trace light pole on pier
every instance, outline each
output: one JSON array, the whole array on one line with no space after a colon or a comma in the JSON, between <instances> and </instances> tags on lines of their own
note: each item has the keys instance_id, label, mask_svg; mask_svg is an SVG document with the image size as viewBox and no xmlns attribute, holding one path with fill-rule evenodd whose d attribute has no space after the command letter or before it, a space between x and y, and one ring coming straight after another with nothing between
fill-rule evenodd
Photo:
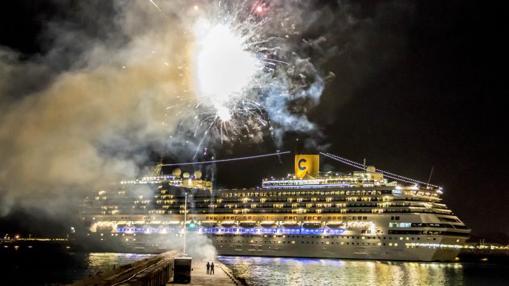
<instances>
[{"instance_id":1,"label":"light pole on pier","mask_svg":"<svg viewBox=\"0 0 509 286\"><path fill-rule=\"evenodd\" d=\"M188 195L186 191L185 193L185 197L184 210L184 231L183 233L184 237L183 254L186 255L186 245L187 241L186 237L187 231L187 199Z\"/></svg>"}]
</instances>

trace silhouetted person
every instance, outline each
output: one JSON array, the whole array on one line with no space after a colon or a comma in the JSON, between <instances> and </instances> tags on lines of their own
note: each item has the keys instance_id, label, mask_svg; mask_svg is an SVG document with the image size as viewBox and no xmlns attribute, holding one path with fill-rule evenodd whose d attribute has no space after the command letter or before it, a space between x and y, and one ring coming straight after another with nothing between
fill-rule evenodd
<instances>
[{"instance_id":1,"label":"silhouetted person","mask_svg":"<svg viewBox=\"0 0 509 286\"><path fill-rule=\"evenodd\" d=\"M211 262L210 269L210 274L214 274L214 264L215 263Z\"/></svg>"},{"instance_id":2,"label":"silhouetted person","mask_svg":"<svg viewBox=\"0 0 509 286\"><path fill-rule=\"evenodd\" d=\"M210 272L210 262L207 262L206 266L207 270L207 274L211 273Z\"/></svg>"}]
</instances>

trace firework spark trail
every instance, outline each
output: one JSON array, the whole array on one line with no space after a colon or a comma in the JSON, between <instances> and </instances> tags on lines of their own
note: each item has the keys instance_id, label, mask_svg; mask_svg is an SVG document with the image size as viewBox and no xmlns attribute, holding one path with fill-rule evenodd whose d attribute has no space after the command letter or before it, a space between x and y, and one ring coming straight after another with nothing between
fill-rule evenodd
<instances>
[{"instance_id":1,"label":"firework spark trail","mask_svg":"<svg viewBox=\"0 0 509 286\"><path fill-rule=\"evenodd\" d=\"M189 118L184 125L191 129L194 138L188 140L195 141L198 149L207 144L211 144L247 140L270 134L278 144L282 133L293 130L308 132L313 126L304 114L295 115L289 106L294 98L307 99L319 98L323 88L320 84L322 79L314 67L308 68L301 62L307 61L299 56L298 49L303 43L290 38L299 33L294 22L299 21L285 1L237 1L201 2L199 6L192 4L184 4L183 8L166 11L167 6L150 0L151 4L164 15L174 15L182 21L187 30L184 34L189 46L186 63L182 66L181 70L188 83L186 90L193 97L194 101L176 104L175 107L188 106L183 111L171 106L166 109L169 114L188 114ZM189 101L188 95L177 100Z\"/></svg>"},{"instance_id":2,"label":"firework spark trail","mask_svg":"<svg viewBox=\"0 0 509 286\"><path fill-rule=\"evenodd\" d=\"M154 6L161 12L163 12L163 10L153 1L155 0L149 0L150 3Z\"/></svg>"},{"instance_id":3,"label":"firework spark trail","mask_svg":"<svg viewBox=\"0 0 509 286\"><path fill-rule=\"evenodd\" d=\"M180 166L195 165L212 164L226 162L230 162L244 160L248 160L262 158L274 156L278 156L292 153L289 151L277 151L279 152L270 153L259 155L257 155L241 157L225 159L209 160L205 161L193 162L187 162L177 163L163 164L160 166Z\"/></svg>"},{"instance_id":4,"label":"firework spark trail","mask_svg":"<svg viewBox=\"0 0 509 286\"><path fill-rule=\"evenodd\" d=\"M202 146L204 143L210 130L214 124L216 122L212 121L203 133L195 151L194 155L193 156L193 160L196 159L196 158L202 147Z\"/></svg>"}]
</instances>

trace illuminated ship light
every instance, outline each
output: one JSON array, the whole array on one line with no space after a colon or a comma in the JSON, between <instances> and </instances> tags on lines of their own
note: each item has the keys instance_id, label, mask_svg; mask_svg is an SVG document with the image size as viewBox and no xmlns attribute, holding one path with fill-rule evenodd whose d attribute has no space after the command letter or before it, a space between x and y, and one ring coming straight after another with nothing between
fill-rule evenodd
<instances>
[{"instance_id":1,"label":"illuminated ship light","mask_svg":"<svg viewBox=\"0 0 509 286\"><path fill-rule=\"evenodd\" d=\"M200 227L198 228L188 228L187 232L196 232L208 234L216 234L220 233L225 234L267 234L287 234L310 235L342 235L346 233L346 228L333 228L335 229L324 228L310 229L302 227L298 228L252 228L230 227ZM155 233L164 234L174 232L181 232L183 228L157 228L135 227L118 227L115 233L134 234L147 234Z\"/></svg>"}]
</instances>

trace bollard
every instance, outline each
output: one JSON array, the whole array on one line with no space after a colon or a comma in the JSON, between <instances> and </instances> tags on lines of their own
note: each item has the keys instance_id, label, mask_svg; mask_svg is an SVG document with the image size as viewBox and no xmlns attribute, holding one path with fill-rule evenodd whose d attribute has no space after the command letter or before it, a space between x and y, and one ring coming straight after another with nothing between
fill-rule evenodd
<instances>
[{"instance_id":1,"label":"bollard","mask_svg":"<svg viewBox=\"0 0 509 286\"><path fill-rule=\"evenodd\" d=\"M173 281L177 283L190 283L191 281L192 259L191 257L176 257L173 264L174 266Z\"/></svg>"}]
</instances>

